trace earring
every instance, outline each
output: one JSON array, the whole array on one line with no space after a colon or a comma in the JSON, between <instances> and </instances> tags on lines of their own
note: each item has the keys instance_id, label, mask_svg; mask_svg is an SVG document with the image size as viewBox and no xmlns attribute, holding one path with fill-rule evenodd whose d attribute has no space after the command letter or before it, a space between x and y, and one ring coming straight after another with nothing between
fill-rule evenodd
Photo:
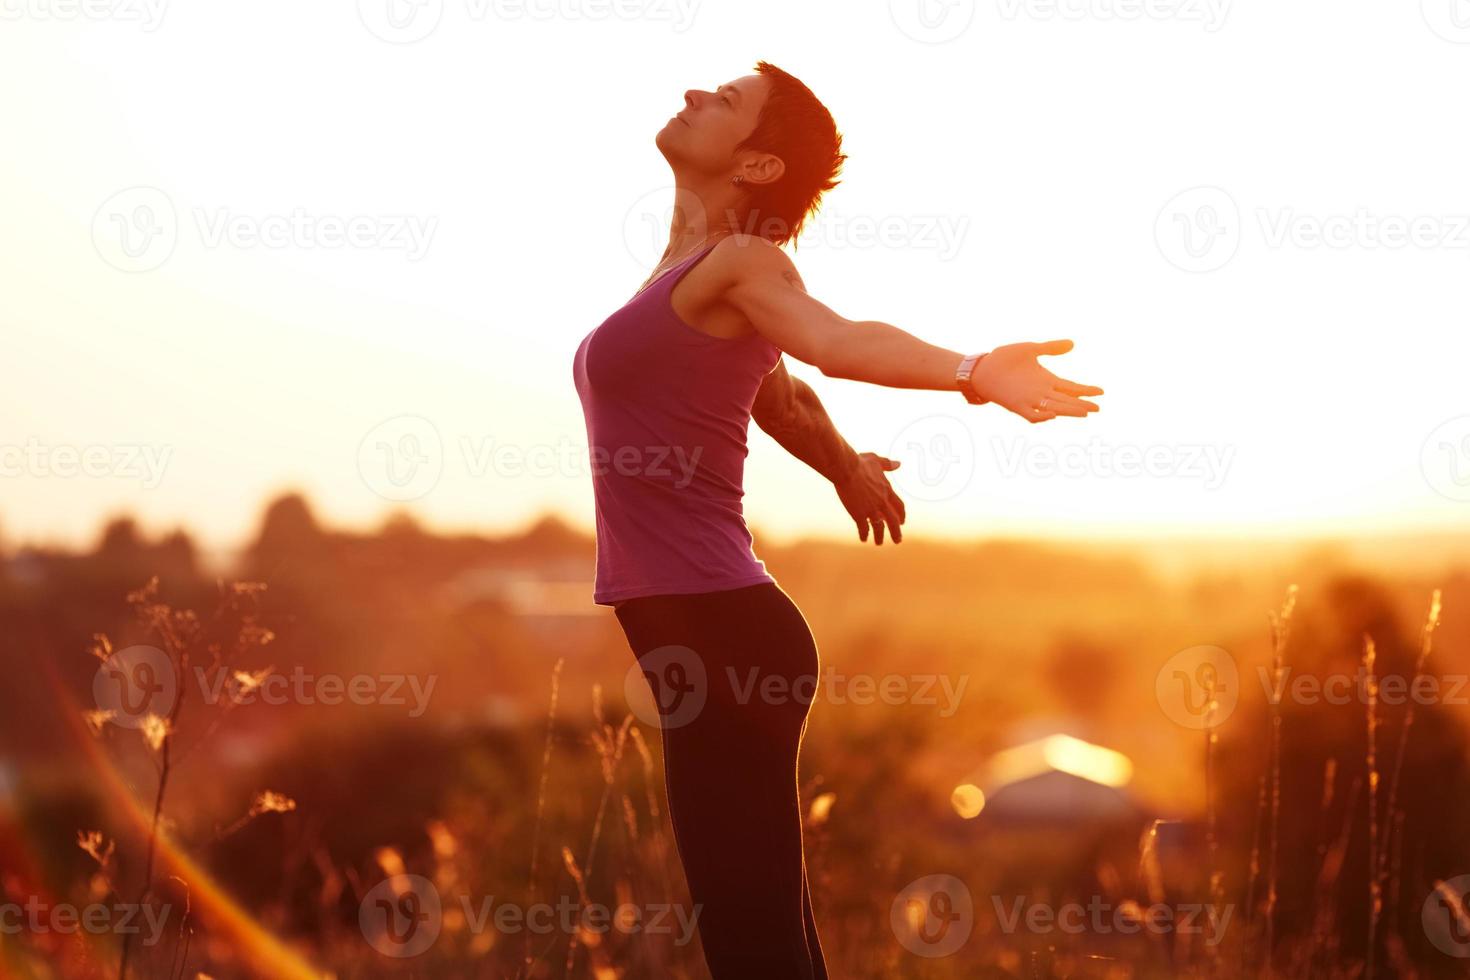
<instances>
[{"instance_id":1,"label":"earring","mask_svg":"<svg viewBox=\"0 0 1470 980\"><path fill-rule=\"evenodd\" d=\"M732 178L732 183L738 185L743 183L745 179L743 175L737 175Z\"/></svg>"}]
</instances>

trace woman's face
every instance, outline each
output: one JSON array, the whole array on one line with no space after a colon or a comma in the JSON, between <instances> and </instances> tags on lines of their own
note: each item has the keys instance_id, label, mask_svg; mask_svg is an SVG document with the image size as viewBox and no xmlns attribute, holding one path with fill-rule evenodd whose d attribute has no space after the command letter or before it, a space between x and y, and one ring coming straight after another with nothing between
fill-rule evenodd
<instances>
[{"instance_id":1,"label":"woman's face","mask_svg":"<svg viewBox=\"0 0 1470 980\"><path fill-rule=\"evenodd\" d=\"M734 154L736 146L754 131L767 94L769 82L765 76L753 74L723 84L711 91L692 89L685 93L685 106L656 136L655 143L673 168L688 167L699 172L717 174L734 171Z\"/></svg>"}]
</instances>

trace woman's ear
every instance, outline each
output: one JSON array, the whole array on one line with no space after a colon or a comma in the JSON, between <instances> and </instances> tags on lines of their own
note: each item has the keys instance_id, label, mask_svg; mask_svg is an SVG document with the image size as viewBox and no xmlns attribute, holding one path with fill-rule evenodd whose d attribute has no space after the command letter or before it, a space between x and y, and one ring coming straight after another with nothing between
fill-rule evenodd
<instances>
[{"instance_id":1,"label":"woman's ear","mask_svg":"<svg viewBox=\"0 0 1470 980\"><path fill-rule=\"evenodd\" d=\"M765 185L780 179L784 175L785 169L784 161L772 154L760 154L747 161L739 174L745 178L741 183L745 185Z\"/></svg>"}]
</instances>

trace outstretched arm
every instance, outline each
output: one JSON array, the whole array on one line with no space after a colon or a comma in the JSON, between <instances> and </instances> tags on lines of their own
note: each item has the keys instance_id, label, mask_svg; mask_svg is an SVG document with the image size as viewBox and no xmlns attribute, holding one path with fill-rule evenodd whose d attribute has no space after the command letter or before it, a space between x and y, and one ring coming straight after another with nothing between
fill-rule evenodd
<instances>
[{"instance_id":1,"label":"outstretched arm","mask_svg":"<svg viewBox=\"0 0 1470 980\"><path fill-rule=\"evenodd\" d=\"M891 488L884 473L900 464L871 453L857 454L835 428L812 387L789 375L783 358L765 378L752 406L752 419L783 448L831 481L856 525L860 539L866 542L870 525L877 545L883 542L885 525L896 544L902 540L901 525L906 517L904 505Z\"/></svg>"},{"instance_id":2,"label":"outstretched arm","mask_svg":"<svg viewBox=\"0 0 1470 980\"><path fill-rule=\"evenodd\" d=\"M762 335L784 351L831 376L897 388L952 390L956 371L964 355L925 342L892 325L877 321L853 321L842 317L808 294L790 258L779 247L759 239L744 238L720 243L713 252L725 250L721 266L725 275L724 298ZM1101 395L1103 389L1062 379L1039 365L1038 356L1066 353L1073 347L1070 340L1016 344L994 348L975 369L970 380L979 395L1035 423L1064 415L1081 417L1099 409L1083 397Z\"/></svg>"}]
</instances>

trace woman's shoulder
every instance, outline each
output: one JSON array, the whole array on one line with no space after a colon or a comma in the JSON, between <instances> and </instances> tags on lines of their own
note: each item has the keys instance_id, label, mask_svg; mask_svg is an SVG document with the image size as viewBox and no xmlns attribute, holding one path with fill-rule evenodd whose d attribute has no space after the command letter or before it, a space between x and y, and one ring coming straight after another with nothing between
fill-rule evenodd
<instances>
[{"instance_id":1,"label":"woman's shoulder","mask_svg":"<svg viewBox=\"0 0 1470 980\"><path fill-rule=\"evenodd\" d=\"M727 287L747 278L757 277L797 275L794 261L779 245L759 236L747 234L735 234L716 243L702 264L724 281Z\"/></svg>"}]
</instances>

